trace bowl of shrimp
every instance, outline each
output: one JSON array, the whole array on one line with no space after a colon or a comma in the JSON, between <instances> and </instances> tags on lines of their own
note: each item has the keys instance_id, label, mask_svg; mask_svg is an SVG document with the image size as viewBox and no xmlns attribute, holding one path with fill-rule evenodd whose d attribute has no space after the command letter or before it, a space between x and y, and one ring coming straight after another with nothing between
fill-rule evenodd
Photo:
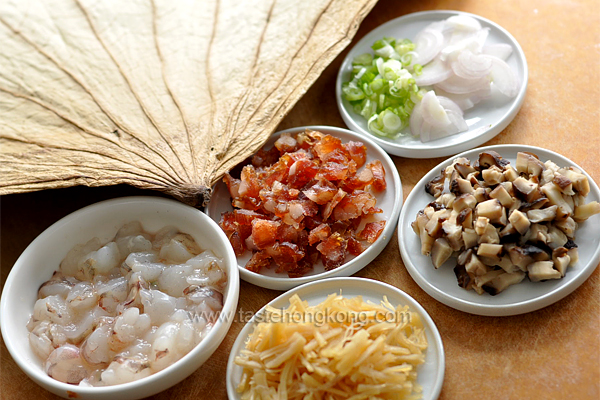
<instances>
[{"instance_id":1,"label":"bowl of shrimp","mask_svg":"<svg viewBox=\"0 0 600 400\"><path fill-rule=\"evenodd\" d=\"M239 291L239 276L236 257L227 238L218 225L202 212L176 201L157 197L125 197L93 204L64 217L40 234L25 250L13 266L4 287L0 304L0 328L10 354L21 369L33 380L48 391L66 398L97 399L137 399L153 395L176 384L190 375L212 355L227 334L237 307Z\"/></svg>"}]
</instances>

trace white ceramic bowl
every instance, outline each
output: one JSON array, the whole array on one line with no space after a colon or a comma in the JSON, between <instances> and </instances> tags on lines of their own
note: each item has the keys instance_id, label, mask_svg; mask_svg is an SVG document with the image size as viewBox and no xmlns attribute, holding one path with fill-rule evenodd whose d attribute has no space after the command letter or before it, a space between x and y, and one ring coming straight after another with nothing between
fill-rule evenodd
<instances>
[{"instance_id":1,"label":"white ceramic bowl","mask_svg":"<svg viewBox=\"0 0 600 400\"><path fill-rule=\"evenodd\" d=\"M491 139L503 130L516 116L524 100L528 81L528 68L524 53L517 41L509 32L494 22L473 14L457 11L436 10L409 14L392 20L376 28L361 39L350 51L342 63L336 82L336 95L338 108L345 123L352 130L372 139L385 149L388 153L408 158L432 158L452 155L480 145ZM355 57L365 53L372 52L371 47L375 41L387 36L398 38L405 38L413 40L417 33L431 23L449 18L454 15L468 15L478 20L482 26L490 29L486 44L505 43L512 46L513 52L506 61L516 74L520 82L520 88L516 98L508 99L501 95L495 96L481 102L465 112L464 117L469 127L468 131L425 143L411 136L409 127L402 131L408 135L395 139L390 139L372 134L368 131L367 122L363 117L355 113L352 106L342 95L342 83L350 80L352 69L352 62Z\"/></svg>"},{"instance_id":2,"label":"white ceramic bowl","mask_svg":"<svg viewBox=\"0 0 600 400\"><path fill-rule=\"evenodd\" d=\"M574 266L568 268L565 276L561 279L542 282L531 282L526 278L520 283L509 287L499 294L492 296L486 293L479 296L476 292L459 287L453 269L456 264L456 258L452 258L438 269L434 268L430 257L422 255L420 249L420 240L410 227L419 211L435 199L425 192L425 185L437 175L457 157L465 157L474 161L482 151L493 150L515 165L517 152L524 151L536 154L542 162L551 160L562 167L575 166L581 169L571 160L555 152L534 146L518 145L497 145L470 150L449 159L436 166L417 183L407 198L399 220L398 229L399 246L404 263L411 276L422 289L437 300L455 309L474 314L492 316L505 316L526 313L545 307L565 297L579 287L593 272L600 261L600 215L595 215L580 224L576 232L575 242L578 246L579 260ZM600 201L600 190L590 176L586 174L590 183L591 190L585 202Z\"/></svg>"},{"instance_id":3,"label":"white ceramic bowl","mask_svg":"<svg viewBox=\"0 0 600 400\"><path fill-rule=\"evenodd\" d=\"M346 129L326 126L309 126L285 130L274 134L265 145L268 149L283 132L296 133L309 129L315 130L338 137L344 142L353 141L361 141L367 146L367 162L377 159L381 161L385 169L386 175L387 189L381 193L376 193L377 205L384 212L376 215L376 219L386 219L386 225L379 238L357 257L348 256L347 261L339 267L326 272L320 260L314 267L313 271L302 277L294 278L289 278L286 273L277 273L272 269L263 269L260 274L248 270L244 267L252 254L248 251L238 259L240 275L243 280L262 287L278 290L287 290L293 287L312 281L329 277L344 276L349 276L359 271L371 262L385 247L393 235L403 200L402 187L399 174L393 162L386 152L369 139ZM214 221L218 222L223 212L232 211L230 194L225 184L221 182L215 186L210 202L205 211Z\"/></svg>"},{"instance_id":4,"label":"white ceramic bowl","mask_svg":"<svg viewBox=\"0 0 600 400\"><path fill-rule=\"evenodd\" d=\"M272 307L281 309L289 307L289 300L293 294L299 295L302 300L306 300L311 306L317 305L325 300L328 295L341 292L344 297L349 298L361 295L364 301L369 301L378 304L383 300L383 296L386 296L392 305L408 305L410 310L419 314L424 324L428 347L425 353L425 363L418 367L418 374L417 381L423 388L422 400L434 400L438 398L443 384L445 365L445 359L442 339L434 322L423 307L409 295L394 286L372 279L349 277L351 278L332 278L305 284L283 294L267 304ZM246 324L239 334L232 348L227 365L227 392L230 400L240 400L240 394L235 390L241 379L242 368L235 364L234 360L244 348L246 339L254 329L256 319L265 312L266 305Z\"/></svg>"},{"instance_id":5,"label":"white ceramic bowl","mask_svg":"<svg viewBox=\"0 0 600 400\"><path fill-rule=\"evenodd\" d=\"M30 378L49 391L65 398L96 399L136 399L149 396L164 390L186 378L211 356L226 335L237 307L239 291L239 276L234 252L222 230L209 218L200 211L177 201L153 197L126 197L101 202L81 209L63 218L48 228L29 245L11 269L2 294L0 309L0 319L3 338L10 353L18 365ZM139 220L147 231L154 232L167 225L175 225L180 231L190 234L203 249L211 249L223 261L229 279L224 294L224 304L222 315L204 339L185 356L169 367L148 377L129 383L105 387L81 387L60 382L49 377L42 369L42 363L30 348L26 325L31 315L40 285L49 279L69 250L77 244L86 242L94 236L108 242L125 222Z\"/></svg>"}]
</instances>

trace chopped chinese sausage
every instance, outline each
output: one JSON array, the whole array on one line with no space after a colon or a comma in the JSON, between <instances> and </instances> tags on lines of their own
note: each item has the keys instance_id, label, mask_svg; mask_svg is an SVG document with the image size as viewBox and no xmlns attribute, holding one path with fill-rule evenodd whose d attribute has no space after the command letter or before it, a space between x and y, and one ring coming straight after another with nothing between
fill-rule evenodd
<instances>
[{"instance_id":1,"label":"chopped chinese sausage","mask_svg":"<svg viewBox=\"0 0 600 400\"><path fill-rule=\"evenodd\" d=\"M342 198L338 204L335 207L333 211L333 216L335 220L349 220L365 215L380 212L382 211L375 207L376 203L376 198L371 194L367 192L357 190L353 193L348 194Z\"/></svg>"},{"instance_id":2,"label":"chopped chinese sausage","mask_svg":"<svg viewBox=\"0 0 600 400\"><path fill-rule=\"evenodd\" d=\"M315 177L319 169L315 162L308 159L299 159L293 163L289 170L288 181L290 185L295 188L302 188Z\"/></svg>"},{"instance_id":3,"label":"chopped chinese sausage","mask_svg":"<svg viewBox=\"0 0 600 400\"><path fill-rule=\"evenodd\" d=\"M246 269L250 271L258 273L264 267L269 267L271 263L271 258L266 252L261 250L253 253L251 258L246 265Z\"/></svg>"},{"instance_id":4,"label":"chopped chinese sausage","mask_svg":"<svg viewBox=\"0 0 600 400\"><path fill-rule=\"evenodd\" d=\"M282 153L294 151L296 149L297 143L296 139L292 137L289 133L284 133L277 139L274 145L274 147Z\"/></svg>"},{"instance_id":5,"label":"chopped chinese sausage","mask_svg":"<svg viewBox=\"0 0 600 400\"><path fill-rule=\"evenodd\" d=\"M366 160L366 147L363 143L351 141L343 144L343 147L349 155L352 160L356 163L357 168L361 167L365 164Z\"/></svg>"},{"instance_id":6,"label":"chopped chinese sausage","mask_svg":"<svg viewBox=\"0 0 600 400\"><path fill-rule=\"evenodd\" d=\"M377 239L385 227L386 221L382 220L382 221L369 222L365 226L363 230L359 233L358 238L363 240L367 240L368 243L374 243Z\"/></svg>"},{"instance_id":7,"label":"chopped chinese sausage","mask_svg":"<svg viewBox=\"0 0 600 400\"><path fill-rule=\"evenodd\" d=\"M319 180L315 181L315 183L303 192L308 198L317 204L322 205L327 203L332 200L338 191L337 187L332 183L324 178Z\"/></svg>"},{"instance_id":8,"label":"chopped chinese sausage","mask_svg":"<svg viewBox=\"0 0 600 400\"><path fill-rule=\"evenodd\" d=\"M385 171L378 159L367 163L366 146L360 142L343 142L339 138L310 130L295 134L282 134L271 149L261 149L247 162L235 168L231 174L226 174L224 180L228 187L234 211L223 214L219 224L226 233L237 256L241 256L247 251L251 251L252 255L246 266L249 271L258 272L275 264L277 272L287 273L291 277L299 277L311 271L315 263L321 261L328 271L343 264L348 256L356 256L377 239L386 222L373 225L365 224L364 219L382 211L376 206L377 200L371 191L378 192L385 189Z\"/></svg>"},{"instance_id":9,"label":"chopped chinese sausage","mask_svg":"<svg viewBox=\"0 0 600 400\"><path fill-rule=\"evenodd\" d=\"M382 191L386 189L385 170L380 160L375 160L375 161L368 163L366 167L370 169L373 173L374 179L373 185L375 190Z\"/></svg>"},{"instance_id":10,"label":"chopped chinese sausage","mask_svg":"<svg viewBox=\"0 0 600 400\"><path fill-rule=\"evenodd\" d=\"M325 240L331 233L331 229L329 225L325 224L321 224L315 228L310 231L308 239L311 245Z\"/></svg>"},{"instance_id":11,"label":"chopped chinese sausage","mask_svg":"<svg viewBox=\"0 0 600 400\"><path fill-rule=\"evenodd\" d=\"M252 222L252 237L253 241L257 248L262 249L272 245L276 242L277 238L277 231L282 222L257 219Z\"/></svg>"},{"instance_id":12,"label":"chopped chinese sausage","mask_svg":"<svg viewBox=\"0 0 600 400\"><path fill-rule=\"evenodd\" d=\"M325 241L320 243L317 247L320 253L326 270L330 270L339 267L344 261L346 254L346 250L347 242L338 233L334 233Z\"/></svg>"},{"instance_id":13,"label":"chopped chinese sausage","mask_svg":"<svg viewBox=\"0 0 600 400\"><path fill-rule=\"evenodd\" d=\"M262 167L267 167L272 165L278 161L280 154L278 149L275 146L268 150L260 149L252 158L252 163L255 168Z\"/></svg>"},{"instance_id":14,"label":"chopped chinese sausage","mask_svg":"<svg viewBox=\"0 0 600 400\"><path fill-rule=\"evenodd\" d=\"M352 237L348 239L347 247L348 253L353 255L356 256L360 255L364 250L364 248L362 244L357 240L356 239Z\"/></svg>"}]
</instances>

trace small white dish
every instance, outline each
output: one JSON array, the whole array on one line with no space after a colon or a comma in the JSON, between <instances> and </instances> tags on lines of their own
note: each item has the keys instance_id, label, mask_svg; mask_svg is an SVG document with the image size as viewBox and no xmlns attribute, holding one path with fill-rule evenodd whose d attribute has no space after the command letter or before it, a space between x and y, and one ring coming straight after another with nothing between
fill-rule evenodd
<instances>
[{"instance_id":1,"label":"small white dish","mask_svg":"<svg viewBox=\"0 0 600 400\"><path fill-rule=\"evenodd\" d=\"M374 217L379 220L384 218L387 222L384 229L379 238L357 257L349 256L344 264L337 268L326 272L320 260L312 271L303 277L291 278L285 273L276 273L274 269L263 269L260 274L248 270L244 267L252 255L248 250L244 255L238 258L240 277L244 280L253 284L270 289L285 290L312 281L329 277L344 276L349 276L359 271L371 262L385 247L393 235L403 200L402 187L399 174L393 162L387 153L371 140L356 133L342 128L323 126L309 126L285 130L274 134L265 145L269 149L282 133L297 133L309 129L315 130L338 137L344 142L353 141L361 141L367 146L367 162L379 159L385 168L387 187L385 191L375 194L377 206L384 211ZM232 211L230 194L225 184L221 181L215 187L210 201L205 211L215 222L219 222L223 212Z\"/></svg>"},{"instance_id":2,"label":"small white dish","mask_svg":"<svg viewBox=\"0 0 600 400\"><path fill-rule=\"evenodd\" d=\"M508 31L492 21L470 13L443 10L445 11L428 11L409 14L392 20L376 28L361 39L349 52L341 65L336 82L336 96L338 108L345 123L352 130L372 139L390 154L408 158L432 158L452 155L480 145L496 136L515 118L524 100L528 81L528 68L524 53L517 41ZM397 139L390 139L373 134L368 131L367 122L363 117L355 113L349 102L344 99L341 91L342 83L350 80L352 68L352 60L357 56L365 53L372 52L371 47L375 41L387 36L413 40L417 33L431 23L449 18L454 15L468 15L478 20L482 26L490 29L486 44L506 43L512 45L513 53L506 61L516 74L521 84L518 94L514 99L507 99L502 96L493 96L465 112L464 117L469 127L468 131L426 143L410 135L410 129L406 128L403 132L408 134Z\"/></svg>"},{"instance_id":3,"label":"small white dish","mask_svg":"<svg viewBox=\"0 0 600 400\"><path fill-rule=\"evenodd\" d=\"M435 299L453 308L473 314L491 316L505 316L521 314L541 309L563 298L575 290L592 274L600 261L600 216L596 215L589 220L578 225L575 242L578 246L579 262L568 269L566 275L562 279L543 282L531 282L526 278L521 283L511 286L494 297L488 294L478 295L476 292L459 287L453 269L456 264L456 259L452 258L436 270L433 265L430 257L422 255L420 249L420 240L410 227L418 212L435 199L425 191L425 185L437 175L457 157L465 157L473 161L482 151L493 150L497 152L514 166L517 153L521 151L531 152L537 155L541 161L551 160L562 167L574 166L580 169L574 162L555 152L534 146L520 145L498 145L475 149L462 153L443 162L434 168L420 180L409 195L400 216L398 227L398 235L401 255L408 272L420 287ZM600 191L597 185L586 172L591 190L585 202L600 201Z\"/></svg>"},{"instance_id":4,"label":"small white dish","mask_svg":"<svg viewBox=\"0 0 600 400\"><path fill-rule=\"evenodd\" d=\"M239 291L239 277L235 255L227 238L218 225L199 210L174 200L155 197L125 197L96 203L68 215L45 230L28 246L13 266L3 289L0 307L0 318L3 339L11 355L19 366L31 379L50 392L66 398L91 399L137 399L153 395L174 385L189 376L212 355L227 334L237 307ZM217 257L221 258L229 280L224 292L224 303L220 318L200 343L181 359L163 370L140 380L118 385L101 387L82 387L61 382L49 377L42 368L42 362L32 350L29 343L29 333L26 326L32 313L40 285L49 279L58 268L61 261L72 247L96 237L103 241L110 241L124 223L137 220L141 222L146 231L155 232L167 225L173 225L183 232L190 234L203 249L211 249Z\"/></svg>"},{"instance_id":5,"label":"small white dish","mask_svg":"<svg viewBox=\"0 0 600 400\"><path fill-rule=\"evenodd\" d=\"M351 278L332 278L305 284L286 292L270 302L268 306L282 309L288 307L290 297L295 294L312 306L319 304L326 299L328 295L341 292L344 297L351 298L361 295L364 301L369 301L378 304L383 300L383 296L386 296L392 305L408 305L411 310L419 314L425 328L428 345L425 355L425 363L419 366L417 382L423 387L423 393L422 400L434 400L438 398L443 384L445 367L445 359L442 339L434 322L422 306L408 294L393 286L373 279ZM235 364L234 360L245 347L245 341L254 328L256 319L265 313L265 306L255 314L240 332L231 350L227 366L227 391L229 400L237 400L241 398L236 388L241 378L242 368Z\"/></svg>"}]
</instances>

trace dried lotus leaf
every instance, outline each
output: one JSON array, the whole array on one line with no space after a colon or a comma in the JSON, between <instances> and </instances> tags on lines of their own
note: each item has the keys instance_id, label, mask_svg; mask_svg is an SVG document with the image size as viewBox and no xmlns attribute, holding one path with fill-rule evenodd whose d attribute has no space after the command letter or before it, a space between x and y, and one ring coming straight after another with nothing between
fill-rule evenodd
<instances>
[{"instance_id":1,"label":"dried lotus leaf","mask_svg":"<svg viewBox=\"0 0 600 400\"><path fill-rule=\"evenodd\" d=\"M0 195L77 185L100 186L126 183L134 186L163 191L192 205L202 205L210 197L210 188L224 173L260 148L281 120L330 62L350 42L362 20L374 5L376 0L252 1L233 0L185 2L161 0L102 0L2 0L0 6Z\"/></svg>"}]
</instances>

